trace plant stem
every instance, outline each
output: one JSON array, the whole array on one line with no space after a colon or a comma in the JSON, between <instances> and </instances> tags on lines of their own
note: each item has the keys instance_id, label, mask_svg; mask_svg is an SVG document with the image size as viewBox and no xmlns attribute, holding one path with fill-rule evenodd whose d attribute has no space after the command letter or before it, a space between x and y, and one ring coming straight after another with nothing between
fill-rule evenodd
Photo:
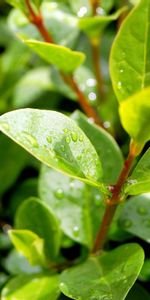
<instances>
[{"instance_id":1,"label":"plant stem","mask_svg":"<svg viewBox=\"0 0 150 300\"><path fill-rule=\"evenodd\" d=\"M117 208L120 202L120 196L122 187L126 180L127 179L132 167L135 157L139 154L139 150L136 146L134 142L131 141L129 154L125 162L122 170L117 182L112 191L112 195L111 199L108 199L106 203L106 207L101 226L96 238L92 253L95 253L103 249L106 238L111 224Z\"/></svg>"},{"instance_id":2,"label":"plant stem","mask_svg":"<svg viewBox=\"0 0 150 300\"><path fill-rule=\"evenodd\" d=\"M90 106L90 105L84 94L82 92L74 79L72 75L67 75L63 72L60 72L61 76L65 83L67 83L72 89L75 93L77 97L79 103L84 112L86 113L88 117L93 118L96 124L104 128L103 123L100 118L98 114L94 108ZM30 3L30 0L26 0L26 4L30 14L29 17L30 22L35 25L38 30L45 41L49 43L54 43L53 39L50 34L47 30L44 24L43 19L40 13L38 14L40 15L36 15Z\"/></svg>"},{"instance_id":3,"label":"plant stem","mask_svg":"<svg viewBox=\"0 0 150 300\"><path fill-rule=\"evenodd\" d=\"M92 9L92 11L93 15L97 15L97 9L100 5L100 0L90 0L91 5Z\"/></svg>"},{"instance_id":4,"label":"plant stem","mask_svg":"<svg viewBox=\"0 0 150 300\"><path fill-rule=\"evenodd\" d=\"M97 39L93 41L91 39L91 47L93 60L93 64L95 73L95 75L97 82L98 91L99 95L99 99L104 100L105 98L104 82L102 72L101 73L100 59L99 50L100 46L99 39Z\"/></svg>"}]
</instances>

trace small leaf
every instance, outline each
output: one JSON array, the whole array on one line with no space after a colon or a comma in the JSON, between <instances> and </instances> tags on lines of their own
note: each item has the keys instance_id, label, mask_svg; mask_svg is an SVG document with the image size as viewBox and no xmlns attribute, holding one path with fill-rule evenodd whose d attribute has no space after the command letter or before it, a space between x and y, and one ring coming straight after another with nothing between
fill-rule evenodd
<instances>
[{"instance_id":1,"label":"small leaf","mask_svg":"<svg viewBox=\"0 0 150 300\"><path fill-rule=\"evenodd\" d=\"M103 31L109 23L117 19L119 19L118 18L125 9L126 11L126 8L122 8L113 14L109 16L101 16L89 17L81 18L78 25L81 30L82 30L88 35L93 38L94 37L98 37Z\"/></svg>"},{"instance_id":2,"label":"small leaf","mask_svg":"<svg viewBox=\"0 0 150 300\"><path fill-rule=\"evenodd\" d=\"M147 282L148 281L149 283L150 279L150 260L149 258L145 260L141 271L139 277L140 280L143 281Z\"/></svg>"},{"instance_id":3,"label":"small leaf","mask_svg":"<svg viewBox=\"0 0 150 300\"><path fill-rule=\"evenodd\" d=\"M124 192L129 195L135 195L150 192L150 147L144 154L136 166L131 175L128 179L127 183L126 183L124 188Z\"/></svg>"},{"instance_id":4,"label":"small leaf","mask_svg":"<svg viewBox=\"0 0 150 300\"><path fill-rule=\"evenodd\" d=\"M23 147L42 162L55 169L63 172L72 177L78 178L90 184L102 187L104 186L100 182L102 175L102 167L95 149L82 130L76 125L74 121L62 114L57 112L33 109L23 109L14 111L7 113L0 117L0 130Z\"/></svg>"},{"instance_id":5,"label":"small leaf","mask_svg":"<svg viewBox=\"0 0 150 300\"><path fill-rule=\"evenodd\" d=\"M20 300L32 300L30 299L39 300L48 300L52 299L54 300L58 299L58 297L60 293L58 285L58 276L52 276L42 273L44 274L30 275L20 275L15 277L9 281L3 289L1 294L2 298L0 299L5 300L13 300L11 299Z\"/></svg>"},{"instance_id":6,"label":"small leaf","mask_svg":"<svg viewBox=\"0 0 150 300\"><path fill-rule=\"evenodd\" d=\"M150 30L150 25L149 21L150 17L150 0L141 0L138 6L134 8L123 23L114 42L111 52L110 63L110 68L112 81L114 90L119 102L122 101L137 92L146 87L150 85L150 69L149 58L150 44L149 40Z\"/></svg>"},{"instance_id":7,"label":"small leaf","mask_svg":"<svg viewBox=\"0 0 150 300\"><path fill-rule=\"evenodd\" d=\"M44 240L40 238L36 234L31 231L27 230L10 230L9 233L11 240L18 252L19 252L26 257L29 261L31 265L39 265L46 266L46 259L44 255Z\"/></svg>"},{"instance_id":8,"label":"small leaf","mask_svg":"<svg viewBox=\"0 0 150 300\"><path fill-rule=\"evenodd\" d=\"M124 300L125 297L135 281L140 271L143 264L144 256L143 250L139 245L135 244L130 244L121 246L114 250L108 253L103 254L98 257L90 257L87 261L76 267L71 268L63 272L60 277L60 289L64 294L72 299L80 300L103 299L120 300Z\"/></svg>"},{"instance_id":9,"label":"small leaf","mask_svg":"<svg viewBox=\"0 0 150 300\"><path fill-rule=\"evenodd\" d=\"M30 230L37 234L38 236L44 240L44 244L46 256L50 259L54 259L58 253L60 245L60 232L58 223L56 219L48 207L38 199L36 198L30 198L25 201L22 204L17 211L15 220L15 224L17 229L21 229ZM38 246L35 242L35 248ZM32 237L30 237L31 242ZM25 238L29 238L29 237L25 237ZM40 247L43 245L39 245Z\"/></svg>"},{"instance_id":10,"label":"small leaf","mask_svg":"<svg viewBox=\"0 0 150 300\"><path fill-rule=\"evenodd\" d=\"M60 45L52 44L44 42L40 42L35 40L23 40L26 45L27 45L36 53L43 59L47 62L56 66L62 71L71 73L72 72L81 64L82 64L85 58L84 54L80 52L74 51L66 47Z\"/></svg>"},{"instance_id":11,"label":"small leaf","mask_svg":"<svg viewBox=\"0 0 150 300\"><path fill-rule=\"evenodd\" d=\"M104 172L104 179L105 183L114 184L116 181L120 173L123 166L123 157L119 147L118 146L116 142L111 135L101 128L95 125L90 123L87 117L83 115L80 111L76 111L76 112L72 114L72 118L76 121L77 125L82 129L89 139L94 146L97 152L102 163L103 168Z\"/></svg>"},{"instance_id":12,"label":"small leaf","mask_svg":"<svg viewBox=\"0 0 150 300\"><path fill-rule=\"evenodd\" d=\"M150 121L149 123L150 117L150 100L149 102L150 96L150 88L147 88L130 97L125 101L121 102L119 110L121 121L124 128L137 144L139 144L142 148L146 142L150 139Z\"/></svg>"},{"instance_id":13,"label":"small leaf","mask_svg":"<svg viewBox=\"0 0 150 300\"><path fill-rule=\"evenodd\" d=\"M126 202L121 213L119 223L122 228L128 232L144 240L149 243L150 243L150 193L146 194L145 194L138 196L131 197L128 202Z\"/></svg>"}]
</instances>

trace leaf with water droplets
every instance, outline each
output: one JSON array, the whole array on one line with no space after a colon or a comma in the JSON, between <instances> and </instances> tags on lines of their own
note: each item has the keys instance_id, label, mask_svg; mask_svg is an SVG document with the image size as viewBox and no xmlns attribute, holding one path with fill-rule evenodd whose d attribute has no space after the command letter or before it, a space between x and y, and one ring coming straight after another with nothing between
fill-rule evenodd
<instances>
[{"instance_id":1,"label":"leaf with water droplets","mask_svg":"<svg viewBox=\"0 0 150 300\"><path fill-rule=\"evenodd\" d=\"M129 195L135 195L143 193L150 192L150 147L144 154L136 166L131 175L128 179L127 183L126 183L124 188L124 192Z\"/></svg>"},{"instance_id":2,"label":"leaf with water droplets","mask_svg":"<svg viewBox=\"0 0 150 300\"><path fill-rule=\"evenodd\" d=\"M31 265L40 265L44 267L46 267L47 266L46 261L46 259L44 255L44 240L42 239L37 235L36 234L29 230L9 230L9 236L13 244L17 250L19 252L27 258Z\"/></svg>"},{"instance_id":3,"label":"leaf with water droplets","mask_svg":"<svg viewBox=\"0 0 150 300\"><path fill-rule=\"evenodd\" d=\"M139 5L134 8L125 20L122 25L115 40L111 51L110 62L110 68L112 81L115 93L119 102L124 100L133 94L150 85L150 66L149 62L150 40L149 38L150 34L150 25L149 21L150 17L150 0L141 0Z\"/></svg>"},{"instance_id":4,"label":"leaf with water droplets","mask_svg":"<svg viewBox=\"0 0 150 300\"><path fill-rule=\"evenodd\" d=\"M135 94L130 97L125 101L121 102L119 110L121 121L124 128L136 143L142 150L142 148L147 141L150 140L150 100L149 102L150 96L150 88L146 88L136 94Z\"/></svg>"},{"instance_id":5,"label":"leaf with water droplets","mask_svg":"<svg viewBox=\"0 0 150 300\"><path fill-rule=\"evenodd\" d=\"M108 16L102 15L98 16L98 15L94 17L85 17L80 19L78 25L80 29L84 31L87 35L93 38L94 37L98 37L109 24L109 23L118 19L122 12L125 12L123 11L127 9L126 8L122 8L113 14Z\"/></svg>"},{"instance_id":6,"label":"leaf with water droplets","mask_svg":"<svg viewBox=\"0 0 150 300\"><path fill-rule=\"evenodd\" d=\"M18 210L17 211L15 219L15 225L17 229L23 229L32 231L44 240L44 247L45 253L48 259L50 260L55 258L58 254L59 249L60 245L60 230L58 222L54 215L48 207L37 198L32 197L26 200L20 205Z\"/></svg>"},{"instance_id":7,"label":"leaf with water droplets","mask_svg":"<svg viewBox=\"0 0 150 300\"><path fill-rule=\"evenodd\" d=\"M42 300L40 299L46 300L50 300L50 299L54 300L58 299L60 293L59 286L58 277L57 275L53 276L48 272L46 273L37 274L29 275L20 275L15 277L8 281L8 282L4 288L3 288L1 296L2 296L2 300L13 300L11 299L19 300L23 299L28 300Z\"/></svg>"},{"instance_id":8,"label":"leaf with water droplets","mask_svg":"<svg viewBox=\"0 0 150 300\"><path fill-rule=\"evenodd\" d=\"M128 202L126 202L121 213L119 223L122 228L128 232L150 243L150 193L146 193L148 194L143 194L139 196L135 196L130 198Z\"/></svg>"},{"instance_id":9,"label":"leaf with water droplets","mask_svg":"<svg viewBox=\"0 0 150 300\"><path fill-rule=\"evenodd\" d=\"M91 124L86 116L79 111L76 111L76 112L72 114L72 118L76 121L77 125L82 129L89 139L94 146L97 152L102 163L104 175L104 182L110 184L114 184L116 181L121 171L123 164L123 159L121 151L116 142L109 133L94 124Z\"/></svg>"},{"instance_id":10,"label":"leaf with water droplets","mask_svg":"<svg viewBox=\"0 0 150 300\"><path fill-rule=\"evenodd\" d=\"M43 165L41 171L39 182L39 192L41 200L47 204L59 220L62 231L70 238L81 244L85 245L89 248L91 248L97 232L99 227L100 222L102 219L105 205L104 204L103 197L99 190L75 179L71 179L67 176Z\"/></svg>"},{"instance_id":11,"label":"leaf with water droplets","mask_svg":"<svg viewBox=\"0 0 150 300\"><path fill-rule=\"evenodd\" d=\"M7 113L0 117L0 130L24 148L42 162L49 166L70 176L78 178L92 185L98 186L103 188L107 191L102 183L101 184L102 170L101 163L94 147L82 130L78 127L74 121L62 114L57 112L34 109L21 109ZM10 129L9 130L3 125L7 123Z\"/></svg>"},{"instance_id":12,"label":"leaf with water droplets","mask_svg":"<svg viewBox=\"0 0 150 300\"><path fill-rule=\"evenodd\" d=\"M60 276L60 288L62 292L68 297L72 299L81 300L92 300L96 299L105 300L111 299L112 300L124 300L128 292L134 283L140 271L143 264L144 258L144 253L142 249L139 245L135 244L130 244L121 246L114 250L110 252L102 254L99 256L89 258L87 261L78 266L69 269L63 272Z\"/></svg>"},{"instance_id":13,"label":"leaf with water droplets","mask_svg":"<svg viewBox=\"0 0 150 300\"><path fill-rule=\"evenodd\" d=\"M23 39L23 42L27 45L36 53L43 59L50 64L52 64L59 68L62 71L71 73L78 67L82 64L85 58L85 57L84 53L73 51L70 49L66 47L59 45L42 42L35 40L27 40Z\"/></svg>"}]
</instances>

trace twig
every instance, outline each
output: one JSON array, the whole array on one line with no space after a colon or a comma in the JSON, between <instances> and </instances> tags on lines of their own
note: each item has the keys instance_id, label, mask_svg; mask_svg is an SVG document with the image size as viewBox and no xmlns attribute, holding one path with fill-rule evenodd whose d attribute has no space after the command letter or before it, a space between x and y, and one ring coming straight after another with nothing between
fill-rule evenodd
<instances>
[{"instance_id":1,"label":"twig","mask_svg":"<svg viewBox=\"0 0 150 300\"><path fill-rule=\"evenodd\" d=\"M92 9L92 11L93 15L97 15L97 9L100 5L100 0L90 0L91 5Z\"/></svg>"}]
</instances>

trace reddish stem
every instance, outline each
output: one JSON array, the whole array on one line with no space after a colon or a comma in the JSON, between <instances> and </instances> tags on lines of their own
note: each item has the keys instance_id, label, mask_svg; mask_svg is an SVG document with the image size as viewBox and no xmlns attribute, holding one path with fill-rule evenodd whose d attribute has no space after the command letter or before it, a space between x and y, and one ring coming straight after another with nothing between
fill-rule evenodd
<instances>
[{"instance_id":1,"label":"reddish stem","mask_svg":"<svg viewBox=\"0 0 150 300\"><path fill-rule=\"evenodd\" d=\"M100 5L100 0L90 0L92 9L93 15L97 15L97 9Z\"/></svg>"},{"instance_id":2,"label":"reddish stem","mask_svg":"<svg viewBox=\"0 0 150 300\"><path fill-rule=\"evenodd\" d=\"M101 226L96 238L95 243L93 248L92 253L96 253L98 251L103 249L104 245L107 235L108 232L114 216L118 205L119 205L120 201L120 196L122 187L128 177L129 174L133 164L133 162L138 153L136 150L135 144L131 143L129 154L125 162L121 173L117 182L112 191L112 196L110 200L109 198L106 204L106 209L103 218Z\"/></svg>"}]
</instances>

